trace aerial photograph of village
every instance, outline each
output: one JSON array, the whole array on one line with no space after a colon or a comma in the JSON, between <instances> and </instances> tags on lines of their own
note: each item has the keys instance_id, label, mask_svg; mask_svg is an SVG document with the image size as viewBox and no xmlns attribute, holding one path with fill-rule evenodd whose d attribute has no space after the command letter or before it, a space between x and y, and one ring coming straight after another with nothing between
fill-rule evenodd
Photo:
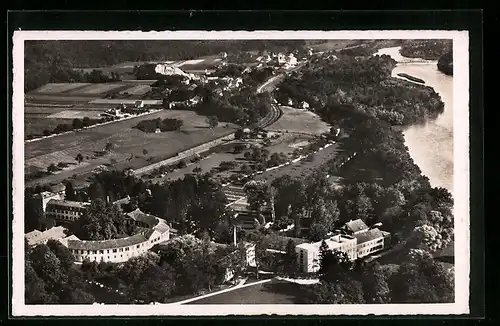
<instances>
[{"instance_id":1,"label":"aerial photograph of village","mask_svg":"<svg viewBox=\"0 0 500 326\"><path fill-rule=\"evenodd\" d=\"M26 305L69 304L200 305L207 304L384 304L455 303L453 166L453 40L449 39L260 40L27 40L24 47L24 292Z\"/></svg>"}]
</instances>

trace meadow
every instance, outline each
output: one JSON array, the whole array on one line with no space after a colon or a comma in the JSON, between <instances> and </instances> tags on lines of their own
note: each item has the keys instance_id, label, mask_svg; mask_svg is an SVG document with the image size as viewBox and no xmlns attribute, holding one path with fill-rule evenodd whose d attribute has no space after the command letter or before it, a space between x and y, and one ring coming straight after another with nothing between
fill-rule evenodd
<instances>
[{"instance_id":1,"label":"meadow","mask_svg":"<svg viewBox=\"0 0 500 326\"><path fill-rule=\"evenodd\" d=\"M297 109L286 106L281 106L280 108L283 113L280 119L267 128L272 131L277 131L293 133L297 133L315 135L320 135L330 130L330 125L320 119L320 117L314 113L310 111L302 109Z\"/></svg>"},{"instance_id":2,"label":"meadow","mask_svg":"<svg viewBox=\"0 0 500 326\"><path fill-rule=\"evenodd\" d=\"M146 115L95 127L91 129L82 130L25 144L25 168L36 167L44 170L51 163L57 164L61 162L75 162L76 155L80 153L86 158L88 156L91 163L89 168L102 164L104 159L109 163L113 159L124 168L137 168L174 156L178 152L203 142L208 141L234 130L234 125L227 128L225 123L213 129L208 128L205 118L191 111L171 110L163 110ZM145 133L134 128L141 119L172 118L183 120L184 124L180 131L156 133ZM92 158L96 152L103 151L108 143L115 145L112 151L104 156L97 159ZM60 179L62 176L54 175L49 177L50 180ZM70 175L75 172L65 174L60 172L61 175ZM145 148L147 155L142 152Z\"/></svg>"}]
</instances>

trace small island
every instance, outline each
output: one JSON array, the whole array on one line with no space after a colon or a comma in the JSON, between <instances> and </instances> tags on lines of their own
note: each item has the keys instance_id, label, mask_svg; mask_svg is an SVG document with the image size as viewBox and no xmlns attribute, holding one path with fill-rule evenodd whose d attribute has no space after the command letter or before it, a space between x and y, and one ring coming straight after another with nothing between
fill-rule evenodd
<instances>
[{"instance_id":1,"label":"small island","mask_svg":"<svg viewBox=\"0 0 500 326\"><path fill-rule=\"evenodd\" d=\"M398 73L397 75L401 77L403 77L411 81L423 84L425 84L425 82L424 80L410 75L405 73Z\"/></svg>"}]
</instances>

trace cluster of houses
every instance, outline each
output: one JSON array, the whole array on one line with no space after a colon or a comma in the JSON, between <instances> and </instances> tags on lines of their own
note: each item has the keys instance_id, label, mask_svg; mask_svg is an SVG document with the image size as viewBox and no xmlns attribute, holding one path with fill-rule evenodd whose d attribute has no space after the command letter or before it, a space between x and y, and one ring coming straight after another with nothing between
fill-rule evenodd
<instances>
[{"instance_id":1,"label":"cluster of houses","mask_svg":"<svg viewBox=\"0 0 500 326\"><path fill-rule=\"evenodd\" d=\"M60 241L64 245L73 253L76 262L83 262L86 258L92 261L117 262L124 262L145 252L156 246L164 243L171 238L171 228L165 220L143 212L138 209L126 214L135 222L138 232L134 235L124 238L101 241L88 241L82 240L73 235L67 235L66 225L77 221L85 212L90 203L64 200L64 184L53 186L53 191L46 191L37 195L41 208L45 212L47 219L53 220L55 226L45 231L35 230L26 234L25 237L29 245L44 243L51 239ZM368 227L360 218L347 223L323 240L331 250L336 250L346 253L351 260L365 257L381 251L389 246L390 233L379 229L380 223ZM239 226L245 229L254 229L255 216L248 209L248 205L245 194L241 186L235 186L227 189L227 196L233 200L231 207L238 215ZM300 270L306 273L317 272L319 268L320 248L322 241L311 243L303 243L296 246L297 260ZM246 245L248 262L250 266L254 265L255 255L255 246ZM123 198L112 203L119 206L128 203L130 198ZM265 214L268 221L274 220L273 209L269 209L269 214Z\"/></svg>"},{"instance_id":2,"label":"cluster of houses","mask_svg":"<svg viewBox=\"0 0 500 326\"><path fill-rule=\"evenodd\" d=\"M294 54L290 53L286 55L282 53L272 53L270 54L265 54L256 58L256 61L260 62L261 64L274 65L282 66L283 68L288 69L296 66L298 62L298 61Z\"/></svg>"}]
</instances>

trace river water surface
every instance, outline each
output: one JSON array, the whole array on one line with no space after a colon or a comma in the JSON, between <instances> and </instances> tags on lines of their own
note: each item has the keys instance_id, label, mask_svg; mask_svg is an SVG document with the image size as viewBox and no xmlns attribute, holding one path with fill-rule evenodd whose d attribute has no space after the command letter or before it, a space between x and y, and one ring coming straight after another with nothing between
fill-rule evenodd
<instances>
[{"instance_id":1,"label":"river water surface","mask_svg":"<svg viewBox=\"0 0 500 326\"><path fill-rule=\"evenodd\" d=\"M429 61L425 63L412 63L398 64L392 72L392 77L398 77L397 73L405 73L423 79L426 85L431 87L440 95L444 105L444 111L436 120L429 120L426 124L413 126L405 129L404 134L406 144L409 149L410 155L423 172L430 180L431 185L435 187L443 187L449 190L453 195L453 77L441 73L437 68L437 61ZM382 49L375 54L381 55L384 54L389 55L397 61L408 60L409 58L403 58L399 52L400 47Z\"/></svg>"}]
</instances>

